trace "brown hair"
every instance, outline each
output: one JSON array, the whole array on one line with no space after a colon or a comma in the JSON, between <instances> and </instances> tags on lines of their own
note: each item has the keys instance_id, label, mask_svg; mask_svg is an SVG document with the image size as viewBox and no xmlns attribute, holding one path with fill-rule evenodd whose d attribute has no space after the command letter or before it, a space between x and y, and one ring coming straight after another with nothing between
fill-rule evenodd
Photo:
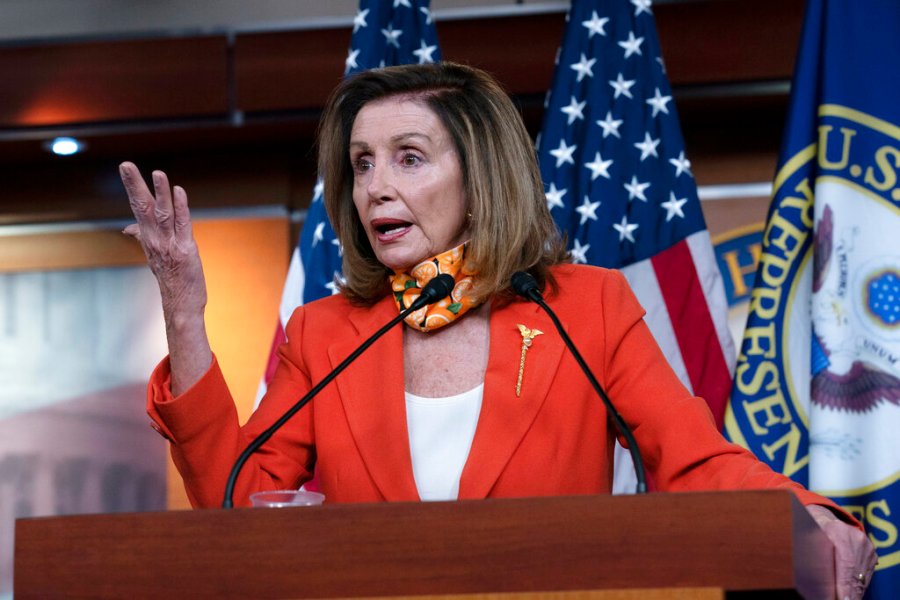
<instances>
[{"instance_id":1,"label":"brown hair","mask_svg":"<svg viewBox=\"0 0 900 600\"><path fill-rule=\"evenodd\" d=\"M515 271L529 271L542 287L554 283L547 267L568 260L566 249L548 209L533 146L517 108L495 80L482 70L446 62L437 64L409 65L365 71L344 80L331 94L319 126L319 172L324 178L325 207L343 249L344 294L356 303L372 304L388 293L387 268L376 259L352 201L353 171L349 156L350 135L356 115L366 103L392 96L402 96L430 107L450 134L459 158L470 219L470 241L467 258L479 273L472 294L481 301L494 295L511 296L509 280Z\"/></svg>"}]
</instances>

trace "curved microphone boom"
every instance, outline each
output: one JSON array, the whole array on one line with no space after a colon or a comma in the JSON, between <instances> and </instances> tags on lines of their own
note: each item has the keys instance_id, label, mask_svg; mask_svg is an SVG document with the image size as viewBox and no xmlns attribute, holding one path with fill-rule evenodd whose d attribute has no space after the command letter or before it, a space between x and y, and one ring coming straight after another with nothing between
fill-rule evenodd
<instances>
[{"instance_id":1,"label":"curved microphone boom","mask_svg":"<svg viewBox=\"0 0 900 600\"><path fill-rule=\"evenodd\" d=\"M237 478L242 468L251 455L273 436L272 435L311 400L329 383L377 340L411 313L444 298L450 294L455 284L454 278L448 274L440 274L433 278L423 289L420 295L409 308L402 311L394 318L370 337L352 353L268 428L256 437L245 449L238 458L233 466L226 484L222 508L232 508L234 489Z\"/></svg>"},{"instance_id":2,"label":"curved microphone boom","mask_svg":"<svg viewBox=\"0 0 900 600\"><path fill-rule=\"evenodd\" d=\"M634 465L637 480L636 493L646 493L647 487L643 462L638 445L629 427L622 418L582 357L555 314L544 301L538 285L533 276L526 272L519 271L512 275L511 284L516 294L536 303L550 316L558 332L597 393L600 397L612 418L618 430L626 440Z\"/></svg>"}]
</instances>

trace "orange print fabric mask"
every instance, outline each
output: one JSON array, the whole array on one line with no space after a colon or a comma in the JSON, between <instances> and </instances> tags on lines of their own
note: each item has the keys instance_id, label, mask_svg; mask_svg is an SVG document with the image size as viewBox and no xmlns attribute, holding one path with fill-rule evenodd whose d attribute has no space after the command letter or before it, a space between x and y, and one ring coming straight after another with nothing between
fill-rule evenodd
<instances>
[{"instance_id":1,"label":"orange print fabric mask","mask_svg":"<svg viewBox=\"0 0 900 600\"><path fill-rule=\"evenodd\" d=\"M408 326L423 332L433 331L456 320L477 304L470 298L469 293L473 285L474 271L470 269L465 259L468 243L465 243L418 264L408 271L396 271L390 278L393 296L399 311L405 310L418 298L426 284L439 274L448 274L454 277L455 284L450 296L416 311L406 317L405 322Z\"/></svg>"}]
</instances>

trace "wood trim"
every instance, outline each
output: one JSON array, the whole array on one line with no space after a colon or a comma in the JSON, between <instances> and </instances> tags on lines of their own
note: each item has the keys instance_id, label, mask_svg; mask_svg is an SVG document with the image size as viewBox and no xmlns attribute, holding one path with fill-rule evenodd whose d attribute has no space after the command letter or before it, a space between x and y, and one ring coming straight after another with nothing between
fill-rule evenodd
<instances>
[{"instance_id":1,"label":"wood trim","mask_svg":"<svg viewBox=\"0 0 900 600\"><path fill-rule=\"evenodd\" d=\"M342 75L350 34L350 27L236 34L231 53L227 35L62 43L0 48L0 74L5 91L0 100L0 127L44 127L93 122L223 116L229 112L229 71L233 66L236 110L251 113L320 108ZM653 8L671 82L676 85L790 78L802 19L802 0L760 0L750 1L704 1L663 4ZM564 30L564 13L550 13L473 19L449 20L437 23L444 59L476 65L494 73L512 94L543 94L551 84L554 57Z\"/></svg>"},{"instance_id":2,"label":"wood trim","mask_svg":"<svg viewBox=\"0 0 900 600\"><path fill-rule=\"evenodd\" d=\"M181 117L227 113L227 39L223 36L174 39L164 38L130 41L112 41L5 48L0 51L0 76L4 89L0 102L0 127L44 127L86 122Z\"/></svg>"},{"instance_id":3,"label":"wood trim","mask_svg":"<svg viewBox=\"0 0 900 600\"><path fill-rule=\"evenodd\" d=\"M0 236L0 273L107 267L135 266L146 264L146 259L138 243L117 231L84 231Z\"/></svg>"},{"instance_id":4,"label":"wood trim","mask_svg":"<svg viewBox=\"0 0 900 600\"><path fill-rule=\"evenodd\" d=\"M474 594L437 594L413 596L392 596L382 597L377 600L725 600L725 592L721 588L709 587L701 588L662 588L644 589L592 590L541 592L482 593ZM357 600L374 600L365 598Z\"/></svg>"}]
</instances>

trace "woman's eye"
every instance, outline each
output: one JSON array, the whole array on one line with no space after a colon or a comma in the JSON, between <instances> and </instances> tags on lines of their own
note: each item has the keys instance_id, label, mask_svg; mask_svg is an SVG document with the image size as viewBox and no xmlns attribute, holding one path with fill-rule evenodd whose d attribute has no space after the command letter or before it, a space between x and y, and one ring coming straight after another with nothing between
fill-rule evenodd
<instances>
[{"instance_id":1,"label":"woman's eye","mask_svg":"<svg viewBox=\"0 0 900 600\"><path fill-rule=\"evenodd\" d=\"M402 157L401 162L404 166L415 166L420 163L420 159L417 155L409 153L411 154L406 154Z\"/></svg>"},{"instance_id":2,"label":"woman's eye","mask_svg":"<svg viewBox=\"0 0 900 600\"><path fill-rule=\"evenodd\" d=\"M357 159L353 161L353 168L356 173L364 173L371 169L372 165L370 161L366 159Z\"/></svg>"}]
</instances>

